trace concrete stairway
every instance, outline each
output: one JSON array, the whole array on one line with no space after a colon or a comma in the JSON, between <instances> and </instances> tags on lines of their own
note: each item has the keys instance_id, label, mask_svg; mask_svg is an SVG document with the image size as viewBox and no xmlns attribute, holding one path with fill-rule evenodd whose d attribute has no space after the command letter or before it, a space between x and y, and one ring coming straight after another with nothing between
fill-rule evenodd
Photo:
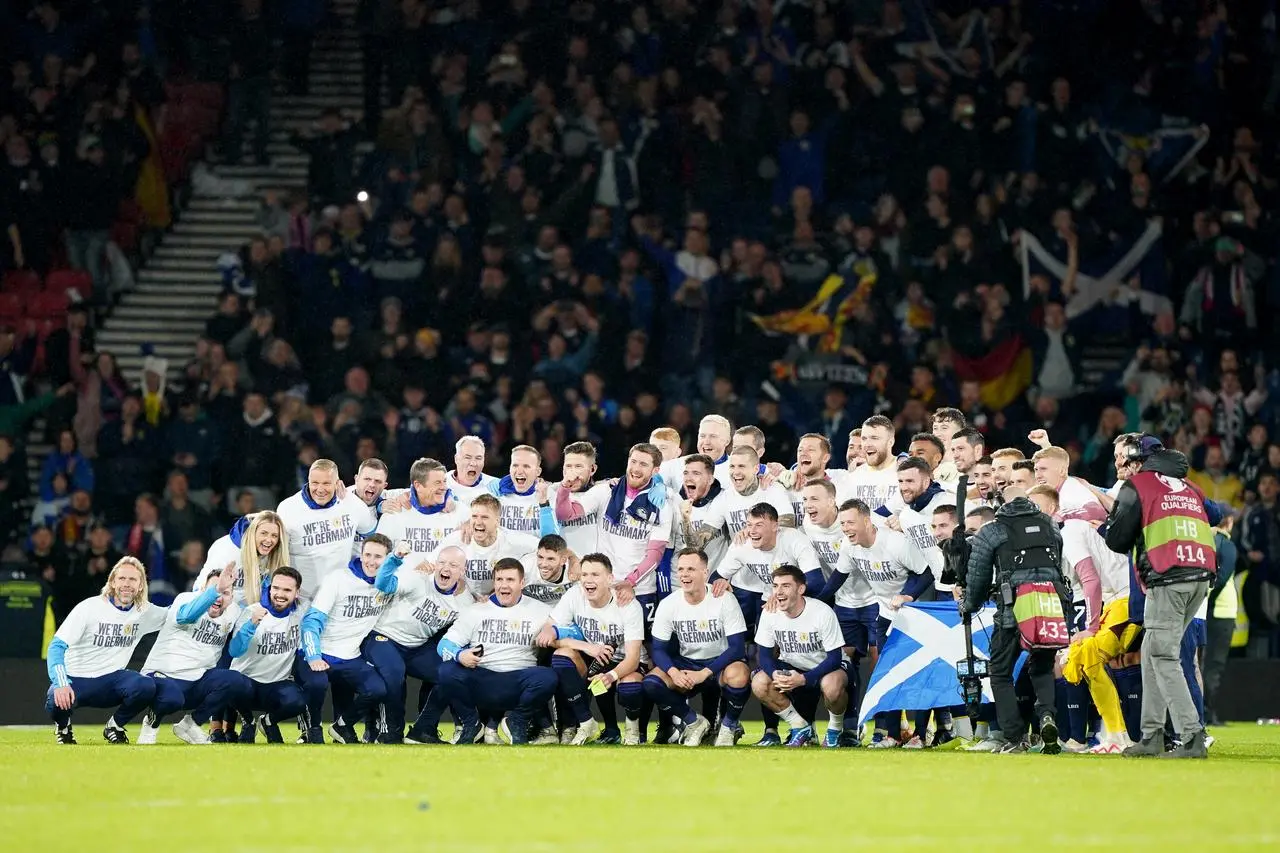
<instances>
[{"instance_id":1,"label":"concrete stairway","mask_svg":"<svg viewBox=\"0 0 1280 853\"><path fill-rule=\"evenodd\" d=\"M176 214L174 226L162 236L157 248L136 273L136 288L125 296L97 333L98 348L113 352L126 379L132 384L140 382L144 344L151 344L158 355L168 360L168 382L178 381L215 306L222 286L215 259L224 252L237 250L260 231L256 223L261 191L305 188L308 157L288 143L290 134L309 125L325 107L336 107L354 119L362 104L360 42L353 23L358 0L334 0L332 5L338 24L318 33L312 54L309 96L289 96L279 84L272 97L269 165L212 166L215 177L246 183L252 194L230 196L194 191L186 205ZM37 494L40 466L52 448L43 441L43 429L33 429L26 445L34 500Z\"/></svg>"}]
</instances>

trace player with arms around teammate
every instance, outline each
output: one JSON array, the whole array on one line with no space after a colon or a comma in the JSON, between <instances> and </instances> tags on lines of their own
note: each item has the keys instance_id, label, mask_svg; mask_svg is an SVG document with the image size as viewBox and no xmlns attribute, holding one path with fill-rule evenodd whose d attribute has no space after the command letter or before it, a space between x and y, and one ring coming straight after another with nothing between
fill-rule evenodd
<instances>
[{"instance_id":1,"label":"player with arms around teammate","mask_svg":"<svg viewBox=\"0 0 1280 853\"><path fill-rule=\"evenodd\" d=\"M509 531L500 526L502 509L499 499L488 493L475 496L470 506L470 517L456 530L444 540L443 545L461 547L467 559L465 579L468 591L477 599L483 599L493 591L493 571L497 561L506 558L520 559L536 550L539 538Z\"/></svg>"},{"instance_id":2,"label":"player with arms around teammate","mask_svg":"<svg viewBox=\"0 0 1280 853\"><path fill-rule=\"evenodd\" d=\"M762 614L755 641L759 651L759 669L752 681L752 691L760 701L790 725L786 746L804 747L815 739L811 722L820 697L829 711L828 740L834 746L843 730L845 712L848 706L847 677L843 667L843 639L837 617L830 607L818 600L805 597L805 573L794 565L783 565L774 570L772 580L775 609Z\"/></svg>"},{"instance_id":3,"label":"player with arms around teammate","mask_svg":"<svg viewBox=\"0 0 1280 853\"><path fill-rule=\"evenodd\" d=\"M290 677L300 645L302 614L298 606L298 593L301 587L301 577L297 570L286 565L272 570L259 600L243 610L230 644L231 672L240 677L232 702L234 708L246 722L239 736L238 743L254 743L259 726L268 743L284 743L277 723L301 715L306 709L306 698L300 686Z\"/></svg>"},{"instance_id":4,"label":"player with arms around teammate","mask_svg":"<svg viewBox=\"0 0 1280 853\"><path fill-rule=\"evenodd\" d=\"M441 661L437 648L439 639L463 609L473 603L462 579L465 568L465 556L459 547L449 546L438 551L434 564L401 565L384 585L383 592L393 597L362 646L362 656L373 665L386 687L378 743L400 743L405 739L406 676L410 675L429 685L437 684ZM414 742L430 742L436 728L428 715ZM412 544L401 540L396 546L396 557L410 552Z\"/></svg>"},{"instance_id":5,"label":"player with arms around teammate","mask_svg":"<svg viewBox=\"0 0 1280 853\"><path fill-rule=\"evenodd\" d=\"M497 482L497 478L483 472L486 459L486 448L483 439L473 434L459 438L455 445L455 470L448 473L448 488L464 509L479 495L489 493L490 485Z\"/></svg>"},{"instance_id":6,"label":"player with arms around teammate","mask_svg":"<svg viewBox=\"0 0 1280 853\"><path fill-rule=\"evenodd\" d=\"M128 744L125 726L153 700L156 688L153 679L127 669L130 656L141 636L157 630L164 624L167 609L148 603L146 574L142 563L133 557L123 557L112 569L100 594L78 604L58 629L47 650L47 668L51 683L46 700L46 709L57 726L57 743L67 745L76 744L70 719L76 707L117 708L103 730L104 740L114 744Z\"/></svg>"},{"instance_id":7,"label":"player with arms around teammate","mask_svg":"<svg viewBox=\"0 0 1280 853\"><path fill-rule=\"evenodd\" d=\"M673 509L667 500L668 491L657 471L661 463L661 453L652 444L640 443L632 447L628 457L626 475L612 487L600 517L599 552L609 558L615 577L614 589L622 606L636 597L644 609L647 624L651 623L657 600L656 569L669 543L673 527ZM566 490L557 492L555 511L557 521L563 524L587 513L580 501Z\"/></svg>"},{"instance_id":8,"label":"player with arms around teammate","mask_svg":"<svg viewBox=\"0 0 1280 853\"><path fill-rule=\"evenodd\" d=\"M347 567L356 538L373 532L377 522L371 509L352 492L341 489L337 465L329 459L318 459L309 468L307 485L298 493L284 500L276 511L284 524L293 565L303 577L302 600L309 601L325 578Z\"/></svg>"},{"instance_id":9,"label":"player with arms around teammate","mask_svg":"<svg viewBox=\"0 0 1280 853\"><path fill-rule=\"evenodd\" d=\"M336 743L358 743L353 723L385 698L386 687L374 668L361 654L361 645L391 601L396 574L409 550L391 556L392 542L380 534L373 534L363 542L361 556L351 560L346 570L326 576L302 622L303 651L308 671L303 674L308 703L308 743L323 743L319 722L326 693L333 686L334 722L329 733Z\"/></svg>"},{"instance_id":10,"label":"player with arms around teammate","mask_svg":"<svg viewBox=\"0 0 1280 853\"><path fill-rule=\"evenodd\" d=\"M713 596L708 585L709 574L706 554L697 548L683 548L676 556L676 572L680 590L659 603L653 627L653 656L655 668L644 677L644 690L663 714L674 718L680 743L697 747L712 727L708 719L690 709L687 697L696 691L704 695L704 712L714 713L714 699L708 708L708 689L718 685L723 692L724 710L715 742L716 746L734 746L738 738L739 718L749 695L750 674L745 662L747 628L736 599L729 595Z\"/></svg>"},{"instance_id":11,"label":"player with arms around teammate","mask_svg":"<svg viewBox=\"0 0 1280 853\"><path fill-rule=\"evenodd\" d=\"M511 532L538 537L542 525L540 509L542 499L537 488L541 480L541 453L529 445L518 445L511 451L510 458L509 474L490 486L489 492L499 500L501 507L501 527Z\"/></svg>"},{"instance_id":12,"label":"player with arms around teammate","mask_svg":"<svg viewBox=\"0 0 1280 853\"><path fill-rule=\"evenodd\" d=\"M566 541L570 550L579 555L592 553L597 550L600 514L607 505L611 490L607 484L593 482L597 467L595 447L587 441L577 441L564 447L562 468L563 476L562 482L547 489L547 507L554 506L556 499L554 492L567 489L584 508L584 514L559 525L559 533ZM549 532L544 523L542 533Z\"/></svg>"},{"instance_id":13,"label":"player with arms around teammate","mask_svg":"<svg viewBox=\"0 0 1280 853\"><path fill-rule=\"evenodd\" d=\"M639 744L642 695L641 681L650 661L644 650L644 619L640 603L634 599L624 606L618 604L613 589L613 570L608 558L601 554L589 554L581 559L581 579L555 606L539 640L541 645L555 645L551 666L558 678L561 692L578 725L568 740L573 745L583 745L595 738L601 728L590 712L588 690L602 703L614 701L606 694L614 689L626 715L624 745Z\"/></svg>"},{"instance_id":14,"label":"player with arms around teammate","mask_svg":"<svg viewBox=\"0 0 1280 853\"><path fill-rule=\"evenodd\" d=\"M554 695L557 679L550 668L537 666L538 649L536 642L550 615L549 607L522 594L525 571L518 560L504 557L496 563L493 573L494 594L463 611L438 644L443 661L438 688L442 700L455 710L461 730L458 745L471 744L481 735L477 707L496 713L506 713L499 726L499 737L511 744L527 744L533 718Z\"/></svg>"},{"instance_id":15,"label":"player with arms around teammate","mask_svg":"<svg viewBox=\"0 0 1280 853\"><path fill-rule=\"evenodd\" d=\"M676 541L679 547L706 551L711 568L717 566L727 547L725 536L725 525L727 498L726 491L715 477L715 465L711 457L701 454L693 454L685 458L680 491L679 515L676 524Z\"/></svg>"},{"instance_id":16,"label":"player with arms around teammate","mask_svg":"<svg viewBox=\"0 0 1280 853\"><path fill-rule=\"evenodd\" d=\"M853 657L851 694L856 712L859 693L857 660L866 655L874 662L888 632L893 615L902 606L929 592L933 586L933 575L925 556L904 534L872 523L874 514L866 503L856 499L847 501L840 506L839 521L847 540L835 569L824 588L816 597L824 601L834 601L835 611L847 649ZM899 745L896 723L901 714L889 711L878 715L872 745L877 748L891 748ZM857 732L851 729L838 737L838 746L856 747L859 743ZM850 726L855 725L858 713L849 713L844 717Z\"/></svg>"},{"instance_id":17,"label":"player with arms around teammate","mask_svg":"<svg viewBox=\"0 0 1280 853\"><path fill-rule=\"evenodd\" d=\"M581 577L580 559L568 546L564 538L556 534L548 534L541 538L534 553L526 555L520 560L527 576L523 594L554 607Z\"/></svg>"},{"instance_id":18,"label":"player with arms around teammate","mask_svg":"<svg viewBox=\"0 0 1280 853\"><path fill-rule=\"evenodd\" d=\"M167 714L186 709L192 712L172 726L175 736L190 744L210 744L210 738L203 730L204 724L233 697L239 680L230 670L216 667L242 608L232 600L237 566L229 562L220 572L210 573L201 592L180 593L168 610L165 623L140 671L157 682L151 711L144 719L138 744L155 744L160 723Z\"/></svg>"},{"instance_id":19,"label":"player with arms around teammate","mask_svg":"<svg viewBox=\"0 0 1280 853\"><path fill-rule=\"evenodd\" d=\"M466 511L459 508L447 486L447 475L444 465L434 459L422 458L415 461L410 470L410 486L407 492L408 508L402 511L385 514L378 525L378 532L394 542L408 541L412 549L413 560L420 560L436 553L446 538L465 521Z\"/></svg>"}]
</instances>

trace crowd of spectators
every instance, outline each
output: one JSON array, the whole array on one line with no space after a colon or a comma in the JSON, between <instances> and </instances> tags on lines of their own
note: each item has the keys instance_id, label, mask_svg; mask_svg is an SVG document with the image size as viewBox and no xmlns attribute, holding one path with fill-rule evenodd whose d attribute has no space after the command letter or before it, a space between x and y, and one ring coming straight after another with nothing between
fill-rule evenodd
<instances>
[{"instance_id":1,"label":"crowd of spectators","mask_svg":"<svg viewBox=\"0 0 1280 853\"><path fill-rule=\"evenodd\" d=\"M79 407L91 396L102 414L58 423L57 452L44 467L36 522L53 521L58 544L85 549L94 518L114 528L117 548L159 547L176 570L200 564L189 540L204 542L231 516L291 493L311 459L333 457L348 476L365 457L385 458L397 486L417 456L449 457L457 436L480 434L499 459L515 442L538 446L554 480L564 444L584 438L600 445L602 471L617 471L629 444L668 424L690 442L699 416L714 411L765 430L768 459L789 463L799 432L825 432L842 459L849 429L876 412L915 432L937 406L958 405L994 446L1025 445L1027 431L1043 427L1095 484L1111 483L1110 441L1121 432L1146 428L1190 455L1198 484L1244 512L1236 531L1259 577L1280 585L1280 371L1268 320L1280 305L1275 248L1280 48L1269 4L1181 0L969 3L956 0L757 0L626 2L619 0L360 0L356 18L362 46L365 97L359 115L325 108L291 142L311 156L306 191L266 190L261 200L262 234L218 264L227 286L189 364L154 367L140 388L121 379L109 353L98 353L79 382ZM227 69L230 107L221 159L264 158L273 77L297 94L308 90L309 45L334 14L321 0L189 2L187 19L145 31L179 33L167 58L208 79ZM1120 249L1155 221L1163 227L1163 276L1122 282L1092 311L1067 313L1075 279L1025 278L1017 250L1025 234L1072 263ZM1007 407L991 409L979 381L959 378L956 360L977 358L1017 335L1033 355L1031 387ZM841 323L833 348L755 320L805 308L833 273L844 281L818 311ZM1175 170L1151 170L1163 128L1193 129L1202 146ZM36 96L8 111L28 133L78 124L48 119ZM1128 346L1132 360L1096 377L1087 364L1101 347ZM129 157L129 135L98 132L102 139L113 176ZM49 62L38 57L27 86L50 93ZM107 90L117 98L148 98L142 83ZM13 471L0 494L22 493L24 472ZM61 129L60 152L85 147L81 138ZM1123 157L1104 145L1106 132L1126 139ZM0 335L0 359L13 377L11 347ZM242 152L243 131L257 118L258 137ZM16 451L0 439L0 466ZM120 107L108 97L95 121ZM86 329L79 352L94 352Z\"/></svg>"}]
</instances>

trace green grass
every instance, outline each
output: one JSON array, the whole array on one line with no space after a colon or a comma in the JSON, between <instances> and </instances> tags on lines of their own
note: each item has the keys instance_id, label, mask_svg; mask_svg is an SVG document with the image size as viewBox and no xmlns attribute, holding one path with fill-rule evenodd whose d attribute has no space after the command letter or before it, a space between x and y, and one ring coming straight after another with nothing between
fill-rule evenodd
<instances>
[{"instance_id":1,"label":"green grass","mask_svg":"<svg viewBox=\"0 0 1280 853\"><path fill-rule=\"evenodd\" d=\"M1084 756L999 756L956 753L851 750L651 747L555 747L189 746L175 742L166 727L155 747L103 745L97 726L82 726L77 747L57 747L49 729L0 729L0 847L6 851L219 851L437 851L441 853L730 851L744 853L842 849L882 843L884 849L1075 850L1278 850L1277 796L1280 792L1280 729L1241 723L1222 728L1207 762Z\"/></svg>"}]
</instances>

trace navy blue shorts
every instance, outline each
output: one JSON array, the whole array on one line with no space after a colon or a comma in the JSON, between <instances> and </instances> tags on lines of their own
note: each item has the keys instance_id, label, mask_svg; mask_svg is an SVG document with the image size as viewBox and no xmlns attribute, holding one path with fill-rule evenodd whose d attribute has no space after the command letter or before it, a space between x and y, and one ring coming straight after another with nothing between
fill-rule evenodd
<instances>
[{"instance_id":1,"label":"navy blue shorts","mask_svg":"<svg viewBox=\"0 0 1280 853\"><path fill-rule=\"evenodd\" d=\"M875 603L856 608L850 608L838 606L834 607L842 633L845 646L854 648L858 654L866 656L869 647L881 645L885 631L888 625L888 620L883 620L885 624L884 628L880 628L879 606Z\"/></svg>"},{"instance_id":2,"label":"navy blue shorts","mask_svg":"<svg viewBox=\"0 0 1280 853\"><path fill-rule=\"evenodd\" d=\"M651 631L660 597L658 593L651 593L649 594L637 594L634 599L640 604L643 611L644 627L645 640L651 639Z\"/></svg>"},{"instance_id":3,"label":"navy blue shorts","mask_svg":"<svg viewBox=\"0 0 1280 853\"><path fill-rule=\"evenodd\" d=\"M730 590L738 602L744 618L748 633L748 639L753 640L758 627L760 615L763 608L764 600L760 592L741 589L735 586L731 586Z\"/></svg>"}]
</instances>

